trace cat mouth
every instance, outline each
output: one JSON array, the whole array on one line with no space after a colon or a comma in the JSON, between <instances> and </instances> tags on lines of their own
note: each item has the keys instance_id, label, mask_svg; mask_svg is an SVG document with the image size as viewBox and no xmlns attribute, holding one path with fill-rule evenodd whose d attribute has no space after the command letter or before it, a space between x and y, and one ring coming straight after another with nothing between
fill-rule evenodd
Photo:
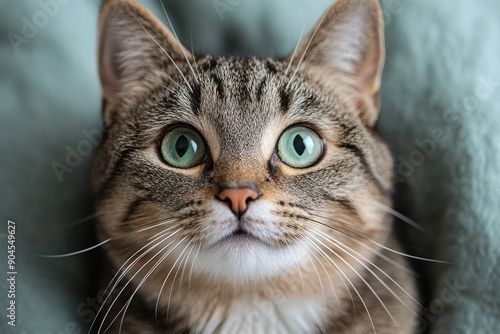
<instances>
[{"instance_id":1,"label":"cat mouth","mask_svg":"<svg viewBox=\"0 0 500 334\"><path fill-rule=\"evenodd\" d=\"M242 229L243 228L238 228L237 230L232 233L232 236L252 236L247 232Z\"/></svg>"},{"instance_id":2,"label":"cat mouth","mask_svg":"<svg viewBox=\"0 0 500 334\"><path fill-rule=\"evenodd\" d=\"M239 228L234 231L230 234L221 239L218 243L229 242L258 242L263 243L263 241L259 239L259 238L239 227Z\"/></svg>"}]
</instances>

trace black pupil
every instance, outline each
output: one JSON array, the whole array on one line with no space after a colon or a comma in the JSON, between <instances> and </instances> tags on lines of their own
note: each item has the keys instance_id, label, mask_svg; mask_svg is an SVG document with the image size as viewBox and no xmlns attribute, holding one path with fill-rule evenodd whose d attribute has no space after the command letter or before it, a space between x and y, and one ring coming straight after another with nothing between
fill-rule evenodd
<instances>
[{"instance_id":1,"label":"black pupil","mask_svg":"<svg viewBox=\"0 0 500 334\"><path fill-rule=\"evenodd\" d=\"M187 138L183 135L181 135L178 139L175 146L176 151L180 158L182 158L188 150L189 148L189 142Z\"/></svg>"},{"instance_id":2,"label":"black pupil","mask_svg":"<svg viewBox=\"0 0 500 334\"><path fill-rule=\"evenodd\" d=\"M306 146L305 148L304 140L300 135L296 135L293 141L293 144L294 148L300 157L304 153Z\"/></svg>"}]
</instances>

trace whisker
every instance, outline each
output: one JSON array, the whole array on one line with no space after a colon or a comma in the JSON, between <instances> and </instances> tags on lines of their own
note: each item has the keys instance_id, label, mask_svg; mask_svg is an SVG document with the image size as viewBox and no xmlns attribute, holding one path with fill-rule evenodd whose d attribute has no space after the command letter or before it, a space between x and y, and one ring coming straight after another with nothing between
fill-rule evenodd
<instances>
[{"instance_id":1,"label":"whisker","mask_svg":"<svg viewBox=\"0 0 500 334\"><path fill-rule=\"evenodd\" d=\"M199 79L200 75L200 74L198 70L198 65L196 59L195 52L194 54L193 41L193 27L191 23L190 36L190 38L191 54L193 58L193 62L196 73L197 71L198 77Z\"/></svg>"},{"instance_id":2,"label":"whisker","mask_svg":"<svg viewBox=\"0 0 500 334\"><path fill-rule=\"evenodd\" d=\"M182 52L188 64L188 65L192 72L196 81L199 82L198 78L184 50L184 48L181 43L177 35L173 25L170 19L166 9L164 5L162 0L159 0L169 24L172 29L172 31L180 46Z\"/></svg>"},{"instance_id":3,"label":"whisker","mask_svg":"<svg viewBox=\"0 0 500 334\"><path fill-rule=\"evenodd\" d=\"M382 253L381 252L354 238L349 238L353 241L364 248L375 254L382 259L400 269L401 270L408 272L413 274L413 272L403 265L386 256Z\"/></svg>"},{"instance_id":4,"label":"whisker","mask_svg":"<svg viewBox=\"0 0 500 334\"><path fill-rule=\"evenodd\" d=\"M131 266L129 266L121 275L120 277L114 284L108 295L106 297L104 301L101 305L97 313L92 322L89 330L89 334L90 334L91 331L97 319L103 308L106 304L108 300L111 296L111 293L114 291L121 280L126 274L130 270ZM161 241L149 249L144 255L148 253L158 245L162 243L172 236L172 235L166 237ZM130 283L130 279L122 289L119 294L124 291L125 287ZM153 256L153 258L157 256L161 251L161 249L157 254ZM113 280L109 283L108 287L110 286L113 281ZM136 272L138 273L142 268L142 267ZM99 304L102 298L102 296L99 300ZM105 319L104 317L103 321L103 323ZM117 299L119 296L118 294Z\"/></svg>"},{"instance_id":5,"label":"whisker","mask_svg":"<svg viewBox=\"0 0 500 334\"><path fill-rule=\"evenodd\" d=\"M312 218L308 217L303 217L310 221L318 224L328 228L339 233L340 233L345 236L351 238L346 232L341 230L341 226L331 226L327 224ZM321 218L325 219L326 220L337 222L341 224L346 224L351 226L357 229L360 229L356 225L336 219L332 218L325 217L307 212L310 216ZM350 230L347 232L351 233L357 237L364 239L368 238L364 236L357 232Z\"/></svg>"},{"instance_id":6,"label":"whisker","mask_svg":"<svg viewBox=\"0 0 500 334\"><path fill-rule=\"evenodd\" d=\"M323 15L321 19L317 25L302 54L298 64L295 70L286 87L287 90L301 66L305 55L317 32L323 21L327 15L328 11L323 14Z\"/></svg>"},{"instance_id":7,"label":"whisker","mask_svg":"<svg viewBox=\"0 0 500 334\"><path fill-rule=\"evenodd\" d=\"M154 242L163 237L167 234L170 229L175 228L173 226L157 234L155 238L142 247L131 256L125 262L119 269L112 279L109 284L105 290L103 295L98 302L103 298L111 284L115 281L115 284L110 291L110 294L115 289L118 284L128 271L133 266L141 259L160 244L164 241L160 242L151 247L148 251L144 252L133 261L127 268L123 270L123 267L133 258L140 252ZM116 277L121 271L120 277L116 278Z\"/></svg>"},{"instance_id":8,"label":"whisker","mask_svg":"<svg viewBox=\"0 0 500 334\"><path fill-rule=\"evenodd\" d=\"M370 202L375 206L380 209L387 212L397 218L405 222L409 225L421 231L425 230L423 226L417 223L408 217L397 211L386 205L375 200L371 200Z\"/></svg>"},{"instance_id":9,"label":"whisker","mask_svg":"<svg viewBox=\"0 0 500 334\"><path fill-rule=\"evenodd\" d=\"M416 303L421 307L423 307L420 303L403 288L393 278L380 268L361 254L341 242L336 240L325 233L317 229L313 229L313 232L317 234L326 240L331 242L333 245L338 247L343 250L357 262L359 263L370 273L404 306L411 312L418 316L407 304L403 302L399 296L375 273L363 262L356 257L351 252L358 256L365 261L377 269L383 274L400 289L409 297Z\"/></svg>"},{"instance_id":10,"label":"whisker","mask_svg":"<svg viewBox=\"0 0 500 334\"><path fill-rule=\"evenodd\" d=\"M294 252L291 252L292 256L293 256L295 265L297 269L300 278L302 289L302 293L305 294L305 287L301 269L300 264L297 257Z\"/></svg>"},{"instance_id":11,"label":"whisker","mask_svg":"<svg viewBox=\"0 0 500 334\"><path fill-rule=\"evenodd\" d=\"M179 83L174 80L169 76L164 73L160 73L163 77L169 80L177 86L178 88L183 89L184 89Z\"/></svg>"},{"instance_id":12,"label":"whisker","mask_svg":"<svg viewBox=\"0 0 500 334\"><path fill-rule=\"evenodd\" d=\"M410 255L390 248L383 245L379 243L372 240L369 240L369 241L382 248L388 251L405 257L423 261L438 263L447 264L453 264L450 262L444 261L431 259L427 258Z\"/></svg>"},{"instance_id":13,"label":"whisker","mask_svg":"<svg viewBox=\"0 0 500 334\"><path fill-rule=\"evenodd\" d=\"M338 222L342 224L348 225L354 228L359 229L359 225L353 223L348 221L336 219L337 218L326 217L321 215L315 214L316 217L322 218L328 220L332 220ZM306 212L311 215L314 215L309 212L318 212L324 214L331 214L331 212L315 209L307 209L307 211Z\"/></svg>"},{"instance_id":14,"label":"whisker","mask_svg":"<svg viewBox=\"0 0 500 334\"><path fill-rule=\"evenodd\" d=\"M326 269L316 256L314 253L311 253L317 260L320 263L328 277L330 281L330 284L332 288L332 290L338 302L340 302L340 299L335 290L332 284L329 273L326 270ZM345 285L345 283L335 268L332 267L341 280ZM324 259L325 257L324 255L320 253L323 257ZM351 298L352 300L352 295ZM347 286L346 287L347 289Z\"/></svg>"},{"instance_id":15,"label":"whisker","mask_svg":"<svg viewBox=\"0 0 500 334\"><path fill-rule=\"evenodd\" d=\"M383 259L404 271L411 272L408 268L401 264L391 259L383 254L379 251L371 247L357 239L350 236L340 231L339 232L344 236L357 243L358 244L374 253ZM343 224L347 224L349 223L346 222L331 218L329 218L309 213L309 215L315 216L316 217L334 221L336 221ZM360 238L367 239L367 238L359 234L357 236ZM353 227L357 228L354 224L348 224L350 225ZM317 210L313 210L316 211L321 212L323 211ZM315 223L317 221L311 220ZM337 230L335 229L335 231L339 231Z\"/></svg>"},{"instance_id":16,"label":"whisker","mask_svg":"<svg viewBox=\"0 0 500 334\"><path fill-rule=\"evenodd\" d=\"M300 44L302 40L303 35L305 31L306 26L309 20L311 11L309 9L309 13L303 25L302 29L295 47L289 62L285 70L284 76L287 76L288 72L295 57L295 55Z\"/></svg>"},{"instance_id":17,"label":"whisker","mask_svg":"<svg viewBox=\"0 0 500 334\"><path fill-rule=\"evenodd\" d=\"M176 260L170 269L161 286L158 296L155 308L155 318L157 321L157 316L158 308L161 296L161 294L166 283L168 279L168 278L174 269L177 263L181 258L188 246L189 246L190 242L189 242L178 256ZM168 309L167 311L167 316L168 314Z\"/></svg>"},{"instance_id":18,"label":"whisker","mask_svg":"<svg viewBox=\"0 0 500 334\"><path fill-rule=\"evenodd\" d=\"M164 219L154 222L153 226L143 227L149 225L149 224L142 225L130 231L124 232L117 235L109 238L97 244L87 248L78 251L62 254L49 255L39 254L34 253L34 255L41 257L48 258L59 258L68 257L84 253L90 251L99 247L115 239L130 235L131 234L143 232L156 227L167 224L176 222L176 220L171 218L167 218L167 220L163 221ZM157 223L161 221L164 222Z\"/></svg>"},{"instance_id":19,"label":"whisker","mask_svg":"<svg viewBox=\"0 0 500 334\"><path fill-rule=\"evenodd\" d=\"M191 86L182 72L178 66L168 53L156 40L145 28L141 22L137 19L137 21L142 28L146 33L156 44L163 52L173 64L176 68L182 77L189 88L192 93L193 91L193 90Z\"/></svg>"},{"instance_id":20,"label":"whisker","mask_svg":"<svg viewBox=\"0 0 500 334\"><path fill-rule=\"evenodd\" d=\"M123 308L120 310L112 321L110 325L104 332L105 334L109 328L116 319L118 316L122 311L123 310L123 312L120 322L119 331L120 334L123 326L123 323L127 312L132 300L133 296L132 294L132 297L126 302L124 306L125 307L124 311ZM161 261L161 260L162 259L158 260Z\"/></svg>"},{"instance_id":21,"label":"whisker","mask_svg":"<svg viewBox=\"0 0 500 334\"><path fill-rule=\"evenodd\" d=\"M191 290L191 285L193 270L194 263L195 263L199 253L201 249L201 246L199 246L197 251L194 257L192 262L191 263L190 271L189 275L188 284L189 290Z\"/></svg>"},{"instance_id":22,"label":"whisker","mask_svg":"<svg viewBox=\"0 0 500 334\"><path fill-rule=\"evenodd\" d=\"M60 258L72 256L84 253L90 251L99 247L107 243L113 239L114 238L109 238L97 244L90 247L86 248L85 249L69 253L52 255L34 254L37 256L47 258Z\"/></svg>"},{"instance_id":23,"label":"whisker","mask_svg":"<svg viewBox=\"0 0 500 334\"><path fill-rule=\"evenodd\" d=\"M102 212L95 212L89 215L73 221L58 228L59 229L64 229L77 226L81 224L92 220L106 213L105 211L100 211Z\"/></svg>"},{"instance_id":24,"label":"whisker","mask_svg":"<svg viewBox=\"0 0 500 334\"><path fill-rule=\"evenodd\" d=\"M169 91L170 93L174 93L174 91L166 86L162 84L157 82L156 84L157 84L162 87Z\"/></svg>"},{"instance_id":25,"label":"whisker","mask_svg":"<svg viewBox=\"0 0 500 334\"><path fill-rule=\"evenodd\" d=\"M359 298L363 305L369 319L374 332L374 334L376 334L376 331L374 323L372 318L365 301L364 300L359 292L351 281L334 261L326 255L323 250L312 241L308 238L306 236L306 240L318 251L323 253L325 257L331 264L332 265L336 267L339 271L345 278L351 286ZM352 299L352 294L351 297Z\"/></svg>"},{"instance_id":26,"label":"whisker","mask_svg":"<svg viewBox=\"0 0 500 334\"><path fill-rule=\"evenodd\" d=\"M438 260L415 256L398 251L382 245L379 243L365 236L360 234L353 231L348 231L358 237L374 244L388 251L401 255L405 257L423 261L447 264L451 264L450 262ZM311 218L306 219L310 221L318 224L343 234L346 237L355 240L357 240L351 236L350 236L343 231L335 227L331 226L327 224ZM348 223L337 219L324 217L309 213L308 211L308 215L314 216L341 223Z\"/></svg>"},{"instance_id":27,"label":"whisker","mask_svg":"<svg viewBox=\"0 0 500 334\"><path fill-rule=\"evenodd\" d=\"M329 247L313 236L309 235L318 242L324 247L327 249L338 258L354 272L363 282L374 295L376 298L380 303L391 319L398 328L399 328L399 326L395 320L392 314L387 308L385 304L381 299L373 288L359 272L355 269L344 259L337 253Z\"/></svg>"},{"instance_id":28,"label":"whisker","mask_svg":"<svg viewBox=\"0 0 500 334\"><path fill-rule=\"evenodd\" d=\"M181 263L181 265L183 268L182 273L181 271L181 276L179 282L180 280L180 284L182 284L187 263L192 251L195 247L195 245L192 245L186 257L185 256L184 264Z\"/></svg>"},{"instance_id":29,"label":"whisker","mask_svg":"<svg viewBox=\"0 0 500 334\"><path fill-rule=\"evenodd\" d=\"M183 267L183 273L184 271L185 265L183 266L183 260L181 260L181 261L174 276L169 295L167 303L167 320L169 315L170 303L172 294L176 279L177 276L181 267ZM189 252L184 256L184 260L186 260L193 248L191 245ZM190 240L187 245L183 251L179 256L180 257L186 248L190 246L191 242ZM175 267L177 261L176 261L172 267ZM182 282L182 274L181 276L180 285ZM165 280L165 282L168 278L168 274ZM158 301L159 301L160 295L159 293Z\"/></svg>"},{"instance_id":30,"label":"whisker","mask_svg":"<svg viewBox=\"0 0 500 334\"><path fill-rule=\"evenodd\" d=\"M110 324L105 330L104 333L110 328L119 315L123 311L122 320L123 321L125 314L133 299L133 298L145 282L159 266L168 255L180 244L187 238L187 236L182 239L172 248L157 261L154 265L143 278L134 291L131 296L126 303L120 310ZM110 308L111 309L114 303L117 299L113 303ZM131 278L129 282L133 279ZM97 334L101 331L99 330Z\"/></svg>"},{"instance_id":31,"label":"whisker","mask_svg":"<svg viewBox=\"0 0 500 334\"><path fill-rule=\"evenodd\" d=\"M334 287L333 286L333 282L332 284L331 278L328 272L324 266L320 260L319 262L319 260L314 253L311 253L316 259L323 269L329 280L330 284L331 287L333 292L337 299L338 301L339 299L339 298ZM325 306L327 305L326 303L325 294L323 290L323 294Z\"/></svg>"},{"instance_id":32,"label":"whisker","mask_svg":"<svg viewBox=\"0 0 500 334\"><path fill-rule=\"evenodd\" d=\"M323 302L325 306L327 305L326 300L326 298L321 278L317 269L317 268L309 255L310 254L307 254L310 262L312 264L315 271L321 288L323 300ZM314 253L309 253L314 256L319 263L319 261L318 259L314 254Z\"/></svg>"},{"instance_id":33,"label":"whisker","mask_svg":"<svg viewBox=\"0 0 500 334\"><path fill-rule=\"evenodd\" d=\"M165 246L161 249L152 257L136 271L136 273L131 277L118 294L108 309L102 320L102 322L99 328L97 333L99 334L106 318L109 313L121 294L143 268L151 262L156 257L175 241L171 241ZM102 309L102 308L106 303L108 298L106 298L106 299L101 307L97 313L93 323L92 324L90 328L89 333L93 326L95 321L99 315ZM181 230L179 229L170 234L169 236L163 239L160 243L164 242L177 233ZM108 329L109 329L116 318L115 318L108 327Z\"/></svg>"}]
</instances>

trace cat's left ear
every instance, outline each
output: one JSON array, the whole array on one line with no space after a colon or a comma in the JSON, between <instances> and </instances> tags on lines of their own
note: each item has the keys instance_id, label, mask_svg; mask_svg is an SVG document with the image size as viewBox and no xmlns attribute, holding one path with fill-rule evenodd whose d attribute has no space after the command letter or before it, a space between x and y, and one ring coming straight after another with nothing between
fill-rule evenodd
<instances>
[{"instance_id":1,"label":"cat's left ear","mask_svg":"<svg viewBox=\"0 0 500 334\"><path fill-rule=\"evenodd\" d=\"M99 71L104 100L112 105L116 100L130 98L139 92L162 82L161 78L166 68L176 66L192 60L192 54L183 47L174 35L148 10L134 0L106 0L102 6L99 19L99 40L98 55ZM104 112L104 122L110 117Z\"/></svg>"},{"instance_id":2,"label":"cat's left ear","mask_svg":"<svg viewBox=\"0 0 500 334\"><path fill-rule=\"evenodd\" d=\"M303 68L310 70L328 84L337 86L341 84L347 87L353 95L359 111L361 119L369 126L373 126L378 117L380 84L385 56L383 14L378 0L339 0L327 11L320 21L298 48L292 61L296 64L303 58Z\"/></svg>"}]
</instances>

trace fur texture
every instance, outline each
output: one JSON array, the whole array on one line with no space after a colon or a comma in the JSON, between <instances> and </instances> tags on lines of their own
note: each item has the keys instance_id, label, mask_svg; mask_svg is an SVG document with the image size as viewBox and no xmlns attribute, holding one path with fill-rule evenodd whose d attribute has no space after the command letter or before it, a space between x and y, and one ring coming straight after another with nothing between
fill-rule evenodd
<instances>
[{"instance_id":1,"label":"fur texture","mask_svg":"<svg viewBox=\"0 0 500 334\"><path fill-rule=\"evenodd\" d=\"M298 49L286 59L275 59L195 57L150 13L133 0L110 0L103 5L100 19L99 64L105 104L103 118L107 133L96 158L94 180L97 207L100 212L99 236L105 241L110 265L120 271L107 289L119 292L110 295L95 325L102 333L109 325L117 333L182 333L412 333L418 306L412 276L391 233L391 218L385 208L390 206L392 160L389 151L373 129L378 110L378 96L384 53L381 9L375 0L341 0L328 11ZM186 124L201 133L209 152L203 163L188 169L175 168L162 160L158 145L167 131L177 124ZM324 149L321 160L307 168L293 168L282 162L276 151L276 145L283 131L296 124L306 124L322 138ZM261 196L248 204L248 210L240 217L234 215L228 204L215 198L221 188L243 187L252 184ZM244 236L233 234L240 229L246 231Z\"/></svg>"}]
</instances>

